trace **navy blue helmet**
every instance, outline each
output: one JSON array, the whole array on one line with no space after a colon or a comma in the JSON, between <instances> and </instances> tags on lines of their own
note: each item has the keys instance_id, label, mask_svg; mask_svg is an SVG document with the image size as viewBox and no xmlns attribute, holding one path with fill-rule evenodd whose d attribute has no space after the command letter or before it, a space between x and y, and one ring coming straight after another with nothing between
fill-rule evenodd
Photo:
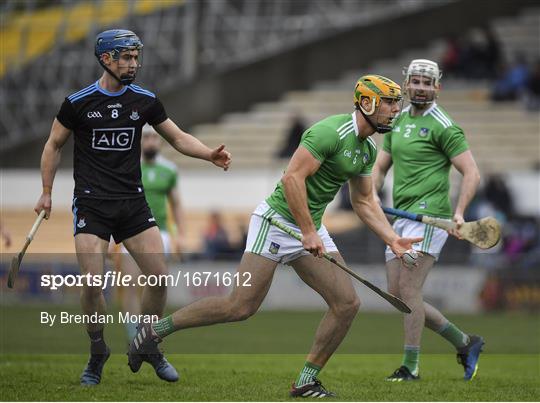
<instances>
[{"instance_id":1,"label":"navy blue helmet","mask_svg":"<svg viewBox=\"0 0 540 403\"><path fill-rule=\"evenodd\" d=\"M101 55L105 53L110 53L115 60L118 60L120 53L126 50L139 50L139 61L142 56L141 54L143 46L142 42L136 34L130 30L120 29L114 29L102 32L96 36L95 55L102 66L106 70L124 85L129 85L134 80L135 76L130 76L118 78L105 66L101 59Z\"/></svg>"},{"instance_id":2,"label":"navy blue helmet","mask_svg":"<svg viewBox=\"0 0 540 403\"><path fill-rule=\"evenodd\" d=\"M134 32L122 29L114 29L105 31L97 35L95 47L95 55L99 58L104 52L112 52L115 57L123 50L141 50L143 46L142 42Z\"/></svg>"}]
</instances>

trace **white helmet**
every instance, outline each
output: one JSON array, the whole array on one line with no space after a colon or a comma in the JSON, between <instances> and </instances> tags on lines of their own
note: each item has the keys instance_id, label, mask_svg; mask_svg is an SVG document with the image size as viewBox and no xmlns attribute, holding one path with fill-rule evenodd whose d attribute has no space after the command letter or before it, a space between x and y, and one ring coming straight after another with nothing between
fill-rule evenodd
<instances>
[{"instance_id":1,"label":"white helmet","mask_svg":"<svg viewBox=\"0 0 540 403\"><path fill-rule=\"evenodd\" d=\"M423 105L432 103L436 99L439 86L439 82L442 76L437 63L433 61L425 59L416 59L411 61L408 67L404 67L403 72L405 79L403 87L411 102L416 105ZM421 83L418 85L414 85L411 81L411 76L417 76L426 77L432 79L431 84L428 89ZM421 88L426 94L422 96L412 96L410 92Z\"/></svg>"},{"instance_id":2,"label":"white helmet","mask_svg":"<svg viewBox=\"0 0 540 403\"><path fill-rule=\"evenodd\" d=\"M408 81L411 75L421 75L430 77L434 79L434 84L438 84L442 76L442 72L440 72L439 68L437 63L433 61L425 59L416 59L412 60L408 67L404 68L404 75L406 76L405 80Z\"/></svg>"}]
</instances>

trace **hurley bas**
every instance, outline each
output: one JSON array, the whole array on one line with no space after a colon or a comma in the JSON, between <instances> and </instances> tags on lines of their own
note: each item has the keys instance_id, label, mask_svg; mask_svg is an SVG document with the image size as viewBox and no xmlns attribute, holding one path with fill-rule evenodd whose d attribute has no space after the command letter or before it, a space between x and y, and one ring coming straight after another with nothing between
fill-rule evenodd
<instances>
[{"instance_id":1,"label":"hurley bas","mask_svg":"<svg viewBox=\"0 0 540 403\"><path fill-rule=\"evenodd\" d=\"M115 323L115 316L112 314L101 314L95 313L90 315L84 314L73 314L62 310L59 314L51 314L48 312L42 311L40 315L40 323L48 325L51 327L55 324L57 319L59 319L59 324L108 324ZM118 312L117 317L117 323L123 324L130 323L156 323L159 319L157 315L139 315L131 314L128 312Z\"/></svg>"}]
</instances>

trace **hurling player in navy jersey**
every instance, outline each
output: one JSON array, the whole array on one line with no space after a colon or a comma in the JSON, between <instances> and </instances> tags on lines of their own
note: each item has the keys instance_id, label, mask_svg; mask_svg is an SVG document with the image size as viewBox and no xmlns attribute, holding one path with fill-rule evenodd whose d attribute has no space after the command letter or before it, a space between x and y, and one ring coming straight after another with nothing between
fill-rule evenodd
<instances>
[{"instance_id":1,"label":"hurling player in navy jersey","mask_svg":"<svg viewBox=\"0 0 540 403\"><path fill-rule=\"evenodd\" d=\"M63 145L72 133L74 137L74 175L75 185L73 203L75 249L82 274L102 275L110 236L118 243L123 243L145 275L159 275L167 273L160 233L145 198L141 177L140 159L142 126L148 123L179 152L188 156L206 160L225 170L229 168L231 157L222 145L212 150L189 134L181 130L167 115L163 106L155 94L132 83L140 66L143 43L132 31L117 29L100 33L96 39L95 54L104 71L98 81L67 97L54 121L41 158L42 193L35 207L36 213L45 210L47 219L51 212L51 192ZM111 353L104 339L102 323L87 323L87 330L90 340L90 358L80 378L82 385L99 385L103 366ZM131 370L136 373L144 361L151 364L160 378L172 382L178 380L178 373L157 348L139 356L136 364L130 363ZM166 298L166 284L144 288L141 314L162 316ZM83 314L101 317L106 314L106 305L101 287L83 286L81 300Z\"/></svg>"}]
</instances>

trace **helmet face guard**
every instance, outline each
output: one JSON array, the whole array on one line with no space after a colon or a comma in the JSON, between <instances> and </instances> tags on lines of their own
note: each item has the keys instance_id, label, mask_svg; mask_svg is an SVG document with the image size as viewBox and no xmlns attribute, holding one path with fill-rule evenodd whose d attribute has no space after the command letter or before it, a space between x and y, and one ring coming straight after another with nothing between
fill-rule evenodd
<instances>
[{"instance_id":1,"label":"helmet face guard","mask_svg":"<svg viewBox=\"0 0 540 403\"><path fill-rule=\"evenodd\" d=\"M142 63L142 52L143 44L136 34L128 30L116 29L102 32L96 37L95 54L101 66L119 82L123 85L129 85L135 80L136 74ZM138 55L137 66L134 74L123 74L119 77L110 70L105 64L102 59L103 54L108 53L114 61L119 62L123 51L138 51Z\"/></svg>"},{"instance_id":2,"label":"helmet face guard","mask_svg":"<svg viewBox=\"0 0 540 403\"><path fill-rule=\"evenodd\" d=\"M412 104L420 107L431 104L435 101L438 95L439 87L439 82L442 76L442 74L439 69L437 63L426 59L416 59L412 61L408 67L404 68L403 73L405 76L404 86L406 94Z\"/></svg>"},{"instance_id":3,"label":"helmet face guard","mask_svg":"<svg viewBox=\"0 0 540 403\"><path fill-rule=\"evenodd\" d=\"M397 116L402 106L402 99L400 86L391 80L385 77L377 75L367 75L360 78L356 83L353 101L355 108L360 111L372 128L379 133L385 133L392 130L392 122L395 116ZM388 103L391 110L391 103L399 103L399 110L397 113L383 114L381 111L382 107L382 103ZM369 110L365 109L362 105L363 99L369 99L371 106Z\"/></svg>"}]
</instances>

